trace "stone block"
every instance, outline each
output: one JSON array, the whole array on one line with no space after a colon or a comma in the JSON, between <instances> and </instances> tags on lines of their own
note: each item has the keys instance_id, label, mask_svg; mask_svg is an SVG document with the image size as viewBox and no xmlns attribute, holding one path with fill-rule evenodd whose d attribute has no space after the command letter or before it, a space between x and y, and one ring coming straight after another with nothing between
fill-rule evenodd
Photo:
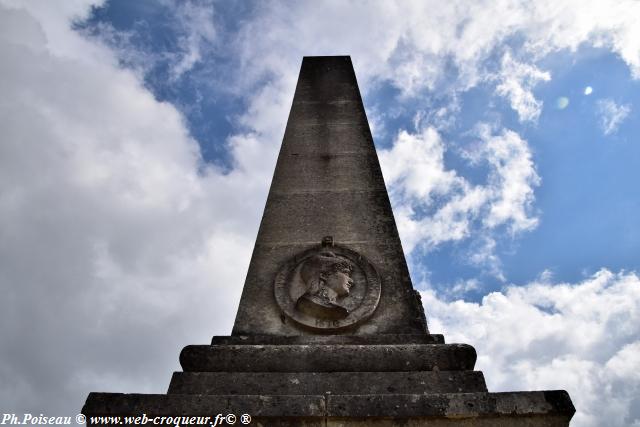
<instances>
[{"instance_id":1,"label":"stone block","mask_svg":"<svg viewBox=\"0 0 640 427\"><path fill-rule=\"evenodd\" d=\"M476 360L475 348L465 344L408 344L404 345L243 345L234 346L192 345L183 348L180 357L180 362L184 372L214 372L218 371L241 372L370 372L451 370L472 370Z\"/></svg>"},{"instance_id":2,"label":"stone block","mask_svg":"<svg viewBox=\"0 0 640 427\"><path fill-rule=\"evenodd\" d=\"M98 415L123 416L144 414L148 417L185 415L194 416L214 416L219 413L240 415L249 413L253 419L252 425L275 426L453 426L477 426L562 427L567 426L575 410L567 393L562 390L541 392L422 394L354 395L334 395L330 394L289 396L239 395L191 395L171 394L165 395L102 393L91 393L81 412L87 416L88 425L92 425L90 417Z\"/></svg>"},{"instance_id":3,"label":"stone block","mask_svg":"<svg viewBox=\"0 0 640 427\"><path fill-rule=\"evenodd\" d=\"M359 345L382 344L445 344L444 336L440 334L377 334L375 335L292 335L288 336L268 335L247 335L225 336L213 336L211 345L302 345L319 344L330 345L334 344L347 345L355 344Z\"/></svg>"},{"instance_id":4,"label":"stone block","mask_svg":"<svg viewBox=\"0 0 640 427\"><path fill-rule=\"evenodd\" d=\"M472 392L487 392L483 374L477 371L415 371L413 372L238 372L174 372L168 391L169 394L193 394L226 395L251 394L257 390L266 395L309 395L330 393L334 395L354 394L410 394Z\"/></svg>"}]
</instances>

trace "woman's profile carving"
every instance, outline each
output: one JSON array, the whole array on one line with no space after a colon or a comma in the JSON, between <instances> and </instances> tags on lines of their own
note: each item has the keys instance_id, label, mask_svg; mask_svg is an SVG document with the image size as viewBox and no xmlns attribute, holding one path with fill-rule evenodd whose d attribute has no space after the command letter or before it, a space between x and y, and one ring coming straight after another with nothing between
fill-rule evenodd
<instances>
[{"instance_id":1,"label":"woman's profile carving","mask_svg":"<svg viewBox=\"0 0 640 427\"><path fill-rule=\"evenodd\" d=\"M338 302L348 296L354 282L351 276L354 267L350 261L329 251L319 253L308 258L301 267L300 276L305 286L306 291L296 300L296 309L316 317L332 319L341 319L347 317L350 311Z\"/></svg>"}]
</instances>

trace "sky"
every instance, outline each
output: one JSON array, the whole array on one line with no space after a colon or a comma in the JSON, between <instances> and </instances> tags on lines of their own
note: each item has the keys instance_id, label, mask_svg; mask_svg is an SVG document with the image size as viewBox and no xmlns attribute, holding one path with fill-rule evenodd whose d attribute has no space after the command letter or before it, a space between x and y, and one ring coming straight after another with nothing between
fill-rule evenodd
<instances>
[{"instance_id":1,"label":"sky","mask_svg":"<svg viewBox=\"0 0 640 427\"><path fill-rule=\"evenodd\" d=\"M111 1L74 0L65 2L0 0L0 355L0 399L2 412L76 415L90 391L165 393L181 347L230 333L303 56L351 55L415 287L421 291L431 333L444 333L447 341L473 344L479 355L476 369L484 371L490 391L568 389L577 410L572 426L640 426L640 222L636 220L640 205L640 141L640 2L627 0L433 1Z\"/></svg>"}]
</instances>

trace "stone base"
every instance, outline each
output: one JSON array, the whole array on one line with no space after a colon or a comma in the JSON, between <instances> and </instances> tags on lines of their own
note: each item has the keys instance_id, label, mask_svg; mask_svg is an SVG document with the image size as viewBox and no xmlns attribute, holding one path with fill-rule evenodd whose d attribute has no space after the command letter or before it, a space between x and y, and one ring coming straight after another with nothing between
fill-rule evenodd
<instances>
[{"instance_id":1,"label":"stone base","mask_svg":"<svg viewBox=\"0 0 640 427\"><path fill-rule=\"evenodd\" d=\"M473 370L476 359L475 348L464 344L445 344L441 335L417 335L265 337L251 336L214 337L212 345L196 345L184 347L180 360L184 372L174 372L167 394L136 394L90 393L82 412L87 416L88 424L110 425L103 420L92 420L91 416L132 417L213 417L203 425L212 427L215 416L249 414L252 419L251 425L280 426L567 426L575 410L567 393L563 391L488 393L482 372ZM124 419L111 419L113 425L128 424Z\"/></svg>"},{"instance_id":2,"label":"stone base","mask_svg":"<svg viewBox=\"0 0 640 427\"><path fill-rule=\"evenodd\" d=\"M251 425L282 426L483 426L567 426L574 412L574 408L567 393L563 391L540 392L407 394L365 395L299 395L277 396L253 395L162 395L91 393L83 409L88 425L99 424L92 421L91 416L108 415L145 415L149 418L181 415L214 417L218 414L252 415Z\"/></svg>"},{"instance_id":3,"label":"stone base","mask_svg":"<svg viewBox=\"0 0 640 427\"><path fill-rule=\"evenodd\" d=\"M364 393L371 394L414 394L487 392L483 373L478 371L405 371L401 372L174 372L167 394L241 395L258 391L263 395L319 395L329 392L334 395L355 395Z\"/></svg>"},{"instance_id":4,"label":"stone base","mask_svg":"<svg viewBox=\"0 0 640 427\"><path fill-rule=\"evenodd\" d=\"M451 370L472 370L477 356L474 347L464 344L378 344L374 345L336 344L313 344L309 345L191 345L184 348L180 355L180 362L184 372L209 372L218 371L241 372L316 372L359 371L372 372Z\"/></svg>"}]
</instances>

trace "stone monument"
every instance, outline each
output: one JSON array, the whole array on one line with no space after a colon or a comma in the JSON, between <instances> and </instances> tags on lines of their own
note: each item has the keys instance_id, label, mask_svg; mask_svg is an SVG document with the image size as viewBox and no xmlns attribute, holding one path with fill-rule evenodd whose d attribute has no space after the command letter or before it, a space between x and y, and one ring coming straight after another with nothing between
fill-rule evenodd
<instances>
[{"instance_id":1,"label":"stone monument","mask_svg":"<svg viewBox=\"0 0 640 427\"><path fill-rule=\"evenodd\" d=\"M476 359L475 348L465 344L445 344L443 336L429 333L419 294L413 289L350 57L304 57L287 126L231 336L214 337L211 345L192 345L184 348L179 359L184 372L174 372L166 395L90 393L82 410L91 424L90 416L210 416L235 414L238 425L249 420L241 414L251 415L251 425L304 426L567 426L575 410L566 391L488 393L482 372L473 370Z\"/></svg>"}]
</instances>

